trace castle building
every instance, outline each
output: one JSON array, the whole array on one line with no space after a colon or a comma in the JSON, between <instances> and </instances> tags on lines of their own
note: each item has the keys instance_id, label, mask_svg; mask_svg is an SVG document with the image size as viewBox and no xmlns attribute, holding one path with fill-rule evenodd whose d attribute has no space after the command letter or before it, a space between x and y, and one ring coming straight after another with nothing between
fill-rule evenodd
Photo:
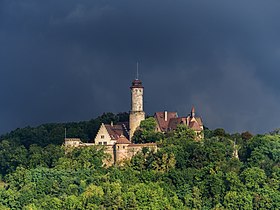
<instances>
[{"instance_id":1,"label":"castle building","mask_svg":"<svg viewBox=\"0 0 280 210\"><path fill-rule=\"evenodd\" d=\"M97 145L101 145L105 148L105 152L111 156L111 161L105 161L105 165L120 164L124 161L131 159L133 156L144 148L148 148L151 150L156 151L157 147L156 143L136 144L132 144L131 140L135 131L140 125L141 121L145 119L145 113L143 110L143 94L144 88L141 81L139 79L135 79L132 83L131 90L131 109L129 115L129 123L125 122L116 124L106 124L102 123L97 133L93 143L84 143L78 138L65 138L64 146L69 147L79 147Z\"/></svg>"},{"instance_id":2,"label":"castle building","mask_svg":"<svg viewBox=\"0 0 280 210\"><path fill-rule=\"evenodd\" d=\"M94 140L94 143L97 145L114 145L120 137L121 136L125 136L123 137L128 138L129 132L125 123L122 123L114 125L113 123L109 124L106 124L102 123L100 127Z\"/></svg>"},{"instance_id":3,"label":"castle building","mask_svg":"<svg viewBox=\"0 0 280 210\"><path fill-rule=\"evenodd\" d=\"M193 106L189 115L185 117L178 117L178 116L177 112L166 112L168 111L160 112L156 112L154 115L157 124L156 127L156 131L166 133L170 131L175 130L179 124L181 124L185 125L196 133L197 137L197 140L203 138L203 125L201 117L199 117L195 116L195 109Z\"/></svg>"},{"instance_id":4,"label":"castle building","mask_svg":"<svg viewBox=\"0 0 280 210\"><path fill-rule=\"evenodd\" d=\"M128 160L132 158L136 153L140 151L144 148L148 148L151 150L157 150L157 146L156 143L137 144L132 143L132 138L135 131L139 128L141 121L145 120L145 113L143 108L143 104L144 88L141 81L139 79L135 79L132 83L130 88L131 92L131 109L129 113L129 122L125 122L116 124L106 124L102 123L97 133L93 143L84 143L78 138L65 138L65 143L63 144L67 147L79 147L86 146L99 145L105 147L105 152L109 154L112 157L110 161L105 163L108 165L117 164L121 164L124 160ZM157 112L153 115L157 123L156 127L156 131L166 133L170 131L175 130L179 124L183 124L195 131L197 135L197 139L203 138L203 125L201 117L195 117L195 110L193 106L190 114L186 117L178 117L178 114L175 112Z\"/></svg>"}]
</instances>

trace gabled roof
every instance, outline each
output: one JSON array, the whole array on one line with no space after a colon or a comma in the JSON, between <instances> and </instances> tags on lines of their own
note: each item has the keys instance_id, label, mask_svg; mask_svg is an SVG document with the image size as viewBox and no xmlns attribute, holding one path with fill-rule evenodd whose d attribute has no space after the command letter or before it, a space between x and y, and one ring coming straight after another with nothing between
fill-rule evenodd
<instances>
[{"instance_id":1,"label":"gabled roof","mask_svg":"<svg viewBox=\"0 0 280 210\"><path fill-rule=\"evenodd\" d=\"M190 128L196 131L200 131L204 129L201 128L201 126L196 120L195 118L193 121L192 119L189 123L189 128Z\"/></svg>"},{"instance_id":2,"label":"gabled roof","mask_svg":"<svg viewBox=\"0 0 280 210\"><path fill-rule=\"evenodd\" d=\"M177 117L179 118L174 118L170 119L169 124L168 126L169 130L174 130L176 129L178 124L182 124L187 125L187 118L185 117Z\"/></svg>"},{"instance_id":3,"label":"gabled roof","mask_svg":"<svg viewBox=\"0 0 280 210\"><path fill-rule=\"evenodd\" d=\"M156 112L154 116L161 131L163 132L167 132L173 130L175 130L179 124L183 124L196 131L200 131L203 130L202 125L203 127L202 119L199 117L194 117L193 114L195 110L194 107L192 107L191 114L186 117L178 117L177 113L175 112Z\"/></svg>"},{"instance_id":4,"label":"gabled roof","mask_svg":"<svg viewBox=\"0 0 280 210\"><path fill-rule=\"evenodd\" d=\"M106 129L112 140L116 140L120 138L122 136L127 136L127 131L126 126L123 122L123 124L118 124L114 125L110 124L106 124L104 125Z\"/></svg>"},{"instance_id":5,"label":"gabled roof","mask_svg":"<svg viewBox=\"0 0 280 210\"><path fill-rule=\"evenodd\" d=\"M195 117L195 118L197 122L200 126L204 126L203 125L201 117Z\"/></svg>"},{"instance_id":6,"label":"gabled roof","mask_svg":"<svg viewBox=\"0 0 280 210\"><path fill-rule=\"evenodd\" d=\"M159 127L161 130L162 131L167 131L168 129L170 119L175 118L177 118L178 117L177 112L156 112L154 116L157 122ZM166 117L165 115L166 113Z\"/></svg>"}]
</instances>

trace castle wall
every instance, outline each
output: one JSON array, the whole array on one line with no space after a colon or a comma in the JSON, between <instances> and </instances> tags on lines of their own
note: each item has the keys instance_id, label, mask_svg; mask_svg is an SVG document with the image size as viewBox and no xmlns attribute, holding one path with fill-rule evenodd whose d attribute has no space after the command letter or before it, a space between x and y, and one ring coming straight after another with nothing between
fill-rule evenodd
<instances>
[{"instance_id":1,"label":"castle wall","mask_svg":"<svg viewBox=\"0 0 280 210\"><path fill-rule=\"evenodd\" d=\"M81 141L79 138L66 138L65 137L64 142L65 147L79 147L82 142Z\"/></svg>"},{"instance_id":2,"label":"castle wall","mask_svg":"<svg viewBox=\"0 0 280 210\"><path fill-rule=\"evenodd\" d=\"M120 163L124 161L125 160L129 160L132 158L129 156L128 149L128 145L130 144L116 144L115 147L115 163L119 164Z\"/></svg>"},{"instance_id":3,"label":"castle wall","mask_svg":"<svg viewBox=\"0 0 280 210\"><path fill-rule=\"evenodd\" d=\"M146 144L134 144L130 145L127 152L128 154L128 156L130 159L139 152L142 151L143 147L144 149L145 147L150 149L151 150L155 150L156 152L157 148L155 144L155 146L151 146Z\"/></svg>"},{"instance_id":4,"label":"castle wall","mask_svg":"<svg viewBox=\"0 0 280 210\"><path fill-rule=\"evenodd\" d=\"M103 160L104 165L109 166L111 166L115 164L122 164L125 160L129 160L136 154L144 148L148 148L151 150L157 151L157 145L154 143L139 144L135 144L127 143L128 144L120 143L116 143L118 144L104 145L100 145L100 147L105 147L104 153L108 154L109 158ZM82 147L94 146L96 144L92 143L84 143L79 139L65 139L65 146L69 148Z\"/></svg>"},{"instance_id":5,"label":"castle wall","mask_svg":"<svg viewBox=\"0 0 280 210\"><path fill-rule=\"evenodd\" d=\"M148 143L146 144L121 144L109 145L105 146L105 153L110 155L111 159L105 160L104 159L104 164L107 166L111 166L114 164L120 165L121 164L126 160L129 160L135 155L139 152L145 147L151 149L149 150L157 151L157 145L154 143Z\"/></svg>"},{"instance_id":6,"label":"castle wall","mask_svg":"<svg viewBox=\"0 0 280 210\"><path fill-rule=\"evenodd\" d=\"M115 145L108 145L104 147L106 148L105 149L104 152L109 155L109 158L108 159L104 159L103 162L103 164L107 166L111 166L114 165L115 161L114 146Z\"/></svg>"}]
</instances>

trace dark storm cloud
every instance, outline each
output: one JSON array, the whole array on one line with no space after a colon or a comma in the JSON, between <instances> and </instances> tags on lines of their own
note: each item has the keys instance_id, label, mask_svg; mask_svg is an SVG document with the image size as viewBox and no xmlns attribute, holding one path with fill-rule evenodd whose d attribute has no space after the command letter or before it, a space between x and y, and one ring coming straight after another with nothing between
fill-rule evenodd
<instances>
[{"instance_id":1,"label":"dark storm cloud","mask_svg":"<svg viewBox=\"0 0 280 210\"><path fill-rule=\"evenodd\" d=\"M9 0L1 0L0 5L0 67L1 71L0 84L1 93L0 112L0 133L19 127L49 122L85 120L95 117L103 112L129 111L129 85L135 74L136 61L140 61L140 76L145 86L145 111L149 114L163 110L177 111L182 115L186 115L193 104L203 117L205 124L211 128L223 127L231 132L249 130L255 132L266 132L280 126L279 89L280 46L279 39L280 35L279 14L280 5L279 1L226 1L218 0L208 1L188 0L174 1L161 0L151 1L122 0L118 1L106 0L93 1L55 0L46 1L30 0L23 1Z\"/></svg>"}]
</instances>

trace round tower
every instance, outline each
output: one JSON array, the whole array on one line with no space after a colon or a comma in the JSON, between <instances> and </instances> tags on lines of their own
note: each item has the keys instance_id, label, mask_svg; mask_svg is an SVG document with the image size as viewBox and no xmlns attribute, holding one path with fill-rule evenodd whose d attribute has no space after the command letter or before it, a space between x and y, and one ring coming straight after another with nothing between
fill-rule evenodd
<instances>
[{"instance_id":1,"label":"round tower","mask_svg":"<svg viewBox=\"0 0 280 210\"><path fill-rule=\"evenodd\" d=\"M129 118L129 130L130 128L129 135L129 139L132 140L133 135L135 131L140 125L141 121L145 119L145 113L143 110L143 96L144 86L143 88L142 83L139 79L135 79L132 83L132 86L130 87L131 91L131 108Z\"/></svg>"}]
</instances>

